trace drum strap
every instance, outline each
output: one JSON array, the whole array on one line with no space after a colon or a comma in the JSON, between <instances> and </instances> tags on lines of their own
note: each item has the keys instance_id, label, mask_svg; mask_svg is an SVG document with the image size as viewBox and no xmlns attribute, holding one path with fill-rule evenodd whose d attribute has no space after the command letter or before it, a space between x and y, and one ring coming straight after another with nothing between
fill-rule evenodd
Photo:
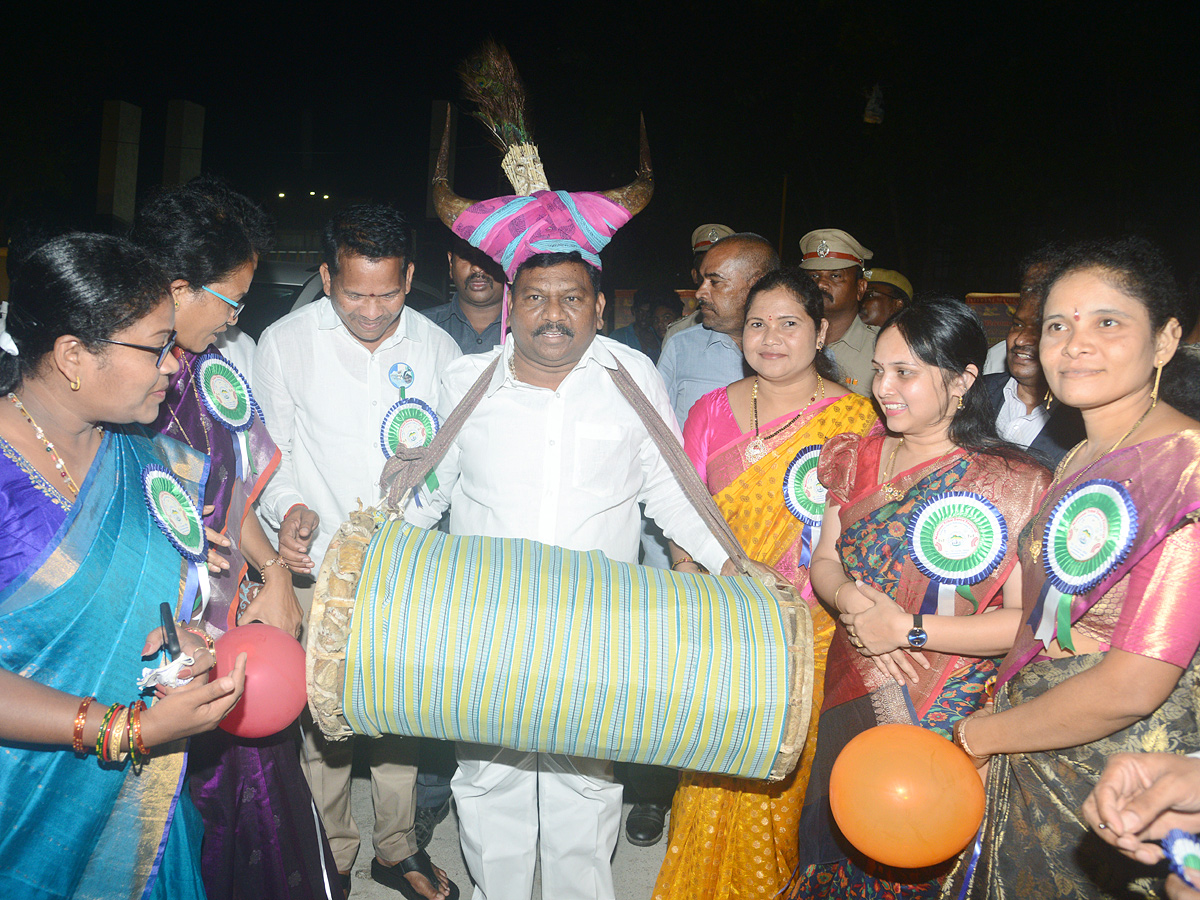
<instances>
[{"instance_id":1,"label":"drum strap","mask_svg":"<svg viewBox=\"0 0 1200 900\"><path fill-rule=\"evenodd\" d=\"M684 493L724 550L743 574L747 572L748 557L709 493L678 440L624 367L618 361L616 370L606 369L619 389L639 416L668 464Z\"/></svg>"},{"instance_id":2,"label":"drum strap","mask_svg":"<svg viewBox=\"0 0 1200 900\"><path fill-rule=\"evenodd\" d=\"M617 361L617 369L605 369L643 422L686 496L722 547L743 574L748 570L749 558L728 525L677 439L625 368ZM401 447L385 465L381 479L387 493L387 504L393 508L399 507L409 491L415 488L441 460L463 425L485 394L501 357L497 356L479 377L442 425L428 447L414 448Z\"/></svg>"}]
</instances>

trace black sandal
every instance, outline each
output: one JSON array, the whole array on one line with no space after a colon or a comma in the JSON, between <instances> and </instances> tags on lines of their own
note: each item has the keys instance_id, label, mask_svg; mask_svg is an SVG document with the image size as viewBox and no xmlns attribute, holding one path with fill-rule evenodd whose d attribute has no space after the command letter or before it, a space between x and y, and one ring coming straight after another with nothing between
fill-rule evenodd
<instances>
[{"instance_id":1,"label":"black sandal","mask_svg":"<svg viewBox=\"0 0 1200 900\"><path fill-rule=\"evenodd\" d=\"M376 858L372 859L371 873L373 880L380 884L398 891L408 900L428 900L406 879L406 873L417 872L426 878L435 888L440 884L429 856L423 849L392 866L385 866ZM448 900L458 900L459 891L456 885L447 876Z\"/></svg>"}]
</instances>

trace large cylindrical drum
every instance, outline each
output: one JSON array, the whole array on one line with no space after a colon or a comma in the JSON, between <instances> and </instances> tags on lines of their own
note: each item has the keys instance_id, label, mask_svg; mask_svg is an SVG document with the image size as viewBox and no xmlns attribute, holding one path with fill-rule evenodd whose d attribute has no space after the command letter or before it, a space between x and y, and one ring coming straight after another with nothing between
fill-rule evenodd
<instances>
[{"instance_id":1,"label":"large cylindrical drum","mask_svg":"<svg viewBox=\"0 0 1200 900\"><path fill-rule=\"evenodd\" d=\"M614 562L598 552L577 552L524 540L454 536L409 526L399 518L367 510L353 514L334 536L318 576L309 626L307 666L310 711L329 739L388 733L474 742L520 749L661 765L760 779L781 780L796 766L808 728L813 684L812 627L808 608L792 587L765 570L736 578L686 574Z\"/></svg>"}]
</instances>

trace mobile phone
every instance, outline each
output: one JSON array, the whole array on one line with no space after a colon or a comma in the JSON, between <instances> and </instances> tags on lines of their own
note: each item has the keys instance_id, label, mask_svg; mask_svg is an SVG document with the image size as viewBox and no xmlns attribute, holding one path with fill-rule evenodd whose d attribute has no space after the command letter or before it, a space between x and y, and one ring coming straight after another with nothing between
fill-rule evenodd
<instances>
[{"instance_id":1,"label":"mobile phone","mask_svg":"<svg viewBox=\"0 0 1200 900\"><path fill-rule=\"evenodd\" d=\"M182 654L172 608L169 603L163 601L160 605L160 613L165 641L165 646L169 657L172 662Z\"/></svg>"}]
</instances>

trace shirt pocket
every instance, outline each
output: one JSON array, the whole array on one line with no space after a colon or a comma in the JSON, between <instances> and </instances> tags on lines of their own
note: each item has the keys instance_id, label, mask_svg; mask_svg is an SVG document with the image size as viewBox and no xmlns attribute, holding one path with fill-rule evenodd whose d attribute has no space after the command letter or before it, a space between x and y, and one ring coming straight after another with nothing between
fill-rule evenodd
<instances>
[{"instance_id":1,"label":"shirt pocket","mask_svg":"<svg viewBox=\"0 0 1200 900\"><path fill-rule=\"evenodd\" d=\"M614 424L578 423L575 429L575 445L572 487L598 497L611 497L621 492L623 486L628 480L633 462L633 451L630 445L629 435Z\"/></svg>"}]
</instances>

